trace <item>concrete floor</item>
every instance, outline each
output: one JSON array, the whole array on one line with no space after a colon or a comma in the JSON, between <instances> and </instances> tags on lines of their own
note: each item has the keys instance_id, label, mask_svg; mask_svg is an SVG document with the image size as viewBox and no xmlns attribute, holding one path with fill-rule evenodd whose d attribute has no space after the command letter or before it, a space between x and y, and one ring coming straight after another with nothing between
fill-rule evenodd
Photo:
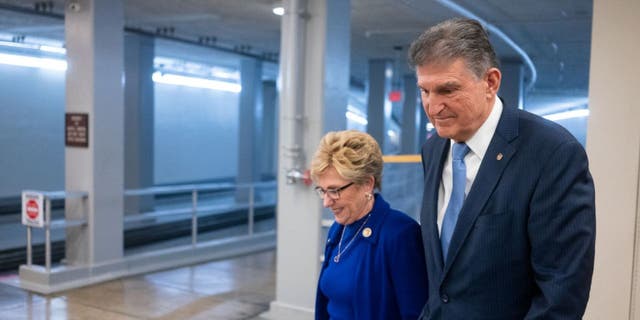
<instances>
[{"instance_id":1,"label":"concrete floor","mask_svg":"<svg viewBox=\"0 0 640 320\"><path fill-rule=\"evenodd\" d=\"M53 320L64 319L118 320L131 319L217 319L225 320L258 319L260 314L268 310L270 302L275 299L275 272L276 258L275 251L267 251L261 253L136 276L112 281L47 296L31 293L7 284L13 282L18 275L12 274L0 276L0 319L49 319Z\"/></svg>"}]
</instances>

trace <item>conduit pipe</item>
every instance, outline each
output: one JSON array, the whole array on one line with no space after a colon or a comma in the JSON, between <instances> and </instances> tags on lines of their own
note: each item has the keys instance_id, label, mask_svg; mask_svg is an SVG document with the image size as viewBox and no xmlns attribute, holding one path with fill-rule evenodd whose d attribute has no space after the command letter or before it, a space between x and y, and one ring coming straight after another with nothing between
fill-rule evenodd
<instances>
[{"instance_id":1,"label":"conduit pipe","mask_svg":"<svg viewBox=\"0 0 640 320\"><path fill-rule=\"evenodd\" d=\"M289 0L284 3L285 12L282 18L282 34L280 64L281 85L280 90L281 134L282 158L285 162L283 168L286 168L286 180L288 184L300 182L305 180L304 168L305 164L303 144L304 133L303 128L305 118L304 113L305 55L306 25L308 17L306 0Z\"/></svg>"},{"instance_id":2,"label":"conduit pipe","mask_svg":"<svg viewBox=\"0 0 640 320\"><path fill-rule=\"evenodd\" d=\"M526 89L527 91L533 88L537 79L537 71L534 64L526 52L508 36L498 28L478 16L467 9L457 4L450 0L435 0L439 3L463 16L480 21L489 31L491 33L499 37L520 55L530 72L531 76L530 82L528 84Z\"/></svg>"}]
</instances>

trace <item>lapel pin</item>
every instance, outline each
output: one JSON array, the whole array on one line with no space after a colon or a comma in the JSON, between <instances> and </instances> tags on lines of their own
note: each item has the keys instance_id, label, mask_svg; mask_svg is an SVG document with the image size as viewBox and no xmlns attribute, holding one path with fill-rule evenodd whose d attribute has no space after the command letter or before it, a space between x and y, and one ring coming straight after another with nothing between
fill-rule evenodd
<instances>
[{"instance_id":1,"label":"lapel pin","mask_svg":"<svg viewBox=\"0 0 640 320\"><path fill-rule=\"evenodd\" d=\"M362 235L366 238L367 238L371 236L372 232L371 228L368 227L366 228L362 231Z\"/></svg>"},{"instance_id":2,"label":"lapel pin","mask_svg":"<svg viewBox=\"0 0 640 320\"><path fill-rule=\"evenodd\" d=\"M503 155L502 153L498 153L496 158L498 161L502 160L503 156Z\"/></svg>"}]
</instances>

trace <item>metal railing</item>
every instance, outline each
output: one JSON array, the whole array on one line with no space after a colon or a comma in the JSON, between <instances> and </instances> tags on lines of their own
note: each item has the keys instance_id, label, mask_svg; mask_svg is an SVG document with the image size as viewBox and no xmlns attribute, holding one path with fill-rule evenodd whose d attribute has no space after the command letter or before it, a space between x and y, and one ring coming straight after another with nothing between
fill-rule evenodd
<instances>
[{"instance_id":1,"label":"metal railing","mask_svg":"<svg viewBox=\"0 0 640 320\"><path fill-rule=\"evenodd\" d=\"M153 218L191 214L191 245L196 246L198 242L198 213L213 211L222 209L223 206L201 205L199 201L200 195L204 192L211 192L229 190L237 190L248 189L248 201L246 205L235 205L234 208L247 209L247 235L251 236L254 234L256 197L256 189L276 189L276 181L268 181L266 182L246 183L242 184L224 183L196 184L172 186L154 187L140 189L126 190L125 197L160 195L181 194L179 193L190 194L191 200L191 208L185 208L158 210L125 216L124 221L127 223Z\"/></svg>"},{"instance_id":2,"label":"metal railing","mask_svg":"<svg viewBox=\"0 0 640 320\"><path fill-rule=\"evenodd\" d=\"M125 216L123 223L128 223L153 218L191 214L191 245L195 247L198 243L198 213L228 209L228 206L210 206L199 204L199 195L205 192L212 192L224 190L235 190L248 189L247 205L234 205L234 208L247 209L247 236L254 236L256 197L256 189L276 189L276 181L261 182L241 184L224 183L180 185L127 190L123 193L125 197L179 194L183 193L191 195L191 207L172 209L158 210ZM45 250L45 270L50 273L52 263L51 258L52 252L51 230L79 226L85 226L89 223L86 214L80 219L68 219L64 218L51 220L51 201L56 200L79 198L85 201L88 197L88 192L72 192L58 191L46 192L34 191L43 195L44 203L44 226L45 238L44 242ZM27 225L27 266L33 266L33 246L32 226Z\"/></svg>"},{"instance_id":3,"label":"metal railing","mask_svg":"<svg viewBox=\"0 0 640 320\"><path fill-rule=\"evenodd\" d=\"M53 192L40 192L44 198L44 226L43 226L45 234L45 268L48 273L51 269L51 229L57 229L78 226L83 226L87 225L87 220L86 216L81 219L61 219L51 220L51 200L57 200L75 198L79 198L85 201L88 197L88 192L75 192L55 191ZM31 266L33 261L32 238L32 228L34 227L27 225L27 265Z\"/></svg>"}]
</instances>

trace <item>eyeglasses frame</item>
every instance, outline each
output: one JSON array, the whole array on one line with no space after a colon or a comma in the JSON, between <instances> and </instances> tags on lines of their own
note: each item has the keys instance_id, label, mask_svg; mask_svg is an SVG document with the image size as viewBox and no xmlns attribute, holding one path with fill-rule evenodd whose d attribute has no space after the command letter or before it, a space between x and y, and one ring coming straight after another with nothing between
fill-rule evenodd
<instances>
[{"instance_id":1,"label":"eyeglasses frame","mask_svg":"<svg viewBox=\"0 0 640 320\"><path fill-rule=\"evenodd\" d=\"M324 199L325 195L329 194L329 199L334 200L339 200L340 198L340 192L346 189L355 183L353 181L341 187L337 188L330 188L326 190L318 186L314 188L317 193L321 199ZM332 192L336 194L336 197L331 196Z\"/></svg>"}]
</instances>

